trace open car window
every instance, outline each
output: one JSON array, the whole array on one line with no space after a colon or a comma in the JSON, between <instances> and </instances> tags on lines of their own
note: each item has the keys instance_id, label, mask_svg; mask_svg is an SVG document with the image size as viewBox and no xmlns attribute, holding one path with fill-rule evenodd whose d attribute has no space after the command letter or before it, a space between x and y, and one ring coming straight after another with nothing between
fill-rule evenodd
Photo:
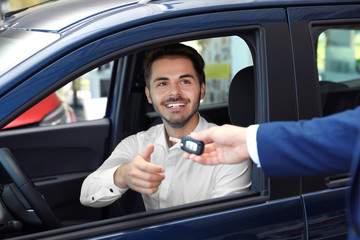
<instances>
[{"instance_id":1,"label":"open car window","mask_svg":"<svg viewBox=\"0 0 360 240\"><path fill-rule=\"evenodd\" d=\"M210 121L220 125L230 123L228 110L229 90L232 80L239 71L253 65L253 58L249 47L245 41L240 36L227 36L225 37L216 37L182 42L183 44L188 45L196 49L204 59L205 63L205 71L206 85L205 96L200 105L200 112ZM153 109L152 106L148 106L147 115L152 119L159 117ZM151 123L154 120L150 120Z\"/></svg>"},{"instance_id":2,"label":"open car window","mask_svg":"<svg viewBox=\"0 0 360 240\"><path fill-rule=\"evenodd\" d=\"M205 71L206 83L205 96L200 105L199 112L207 121L220 125L231 122L229 118L228 106L229 90L232 80L239 71L253 65L253 57L249 47L243 38L236 36L221 37L203 38L199 40L181 41L181 43L192 47L198 51L205 61ZM124 79L132 81L123 87L127 90L119 101L125 102L122 113L113 113L121 119L113 121L123 125L123 133L116 139L116 143L111 147L112 149L124 139L129 136L148 129L162 123L160 116L154 110L153 106L146 101L145 94L145 84L142 73L143 69L142 65L145 57L145 51L136 52L122 58L119 62L126 61L122 66L127 66L121 69ZM255 98L254 92L250 97ZM254 83L254 77L250 80ZM252 98L249 102L255 102ZM247 190L252 190L250 186ZM255 112L253 108L251 112ZM127 72L131 69L130 73ZM132 119L130 122L129 117Z\"/></svg>"}]
</instances>

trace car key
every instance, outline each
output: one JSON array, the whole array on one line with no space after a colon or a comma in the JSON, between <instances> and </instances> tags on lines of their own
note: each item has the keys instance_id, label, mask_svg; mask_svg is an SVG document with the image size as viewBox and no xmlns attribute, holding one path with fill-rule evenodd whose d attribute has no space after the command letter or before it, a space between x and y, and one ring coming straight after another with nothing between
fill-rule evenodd
<instances>
[{"instance_id":1,"label":"car key","mask_svg":"<svg viewBox=\"0 0 360 240\"><path fill-rule=\"evenodd\" d=\"M180 142L180 146L184 151L195 154L200 155L203 153L204 149L204 143L201 141L199 141L195 140L188 136L185 136L180 139L172 137L169 137L169 140L175 142Z\"/></svg>"}]
</instances>

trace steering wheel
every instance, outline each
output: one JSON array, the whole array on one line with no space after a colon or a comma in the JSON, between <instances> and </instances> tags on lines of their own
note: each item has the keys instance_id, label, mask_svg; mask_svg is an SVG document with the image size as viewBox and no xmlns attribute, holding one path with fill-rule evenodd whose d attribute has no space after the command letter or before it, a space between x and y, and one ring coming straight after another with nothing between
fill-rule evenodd
<instances>
[{"instance_id":1,"label":"steering wheel","mask_svg":"<svg viewBox=\"0 0 360 240\"><path fill-rule=\"evenodd\" d=\"M36 212L31 216L24 217L28 219L30 218L30 222L39 222L38 219L40 219L42 223L45 227L49 229L53 229L61 227L61 223L55 215L49 206L46 200L33 183L27 176L22 169L13 155L8 148L0 148L0 161L2 165L14 182L16 184L8 185L8 190L4 190L3 196L5 204L17 215L23 216L24 214L18 212L22 210L18 206L24 206L31 209L26 209L26 213ZM21 204L17 204L12 201L8 204L7 204L6 198L21 202ZM14 195L18 195L19 192L22 196L18 196L14 197ZM32 218L39 218L37 219L31 219Z\"/></svg>"}]
</instances>

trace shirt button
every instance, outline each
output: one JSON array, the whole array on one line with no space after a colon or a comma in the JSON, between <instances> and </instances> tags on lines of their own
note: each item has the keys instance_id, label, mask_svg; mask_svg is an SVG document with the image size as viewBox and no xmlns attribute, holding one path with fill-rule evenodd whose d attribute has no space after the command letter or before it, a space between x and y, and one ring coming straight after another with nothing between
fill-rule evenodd
<instances>
[{"instance_id":1,"label":"shirt button","mask_svg":"<svg viewBox=\"0 0 360 240\"><path fill-rule=\"evenodd\" d=\"M94 201L94 197L92 197L93 202Z\"/></svg>"},{"instance_id":2,"label":"shirt button","mask_svg":"<svg viewBox=\"0 0 360 240\"><path fill-rule=\"evenodd\" d=\"M111 188L110 187L110 192L114 193L113 192L113 189Z\"/></svg>"}]
</instances>

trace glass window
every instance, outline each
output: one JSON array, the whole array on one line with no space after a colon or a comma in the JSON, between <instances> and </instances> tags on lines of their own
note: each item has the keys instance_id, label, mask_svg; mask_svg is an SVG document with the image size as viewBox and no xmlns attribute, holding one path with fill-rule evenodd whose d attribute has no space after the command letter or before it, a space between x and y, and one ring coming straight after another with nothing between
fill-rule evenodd
<instances>
[{"instance_id":1,"label":"glass window","mask_svg":"<svg viewBox=\"0 0 360 240\"><path fill-rule=\"evenodd\" d=\"M360 86L360 31L356 29L342 28L328 28L320 33L317 40L317 63L320 85L321 96L323 107L323 115L327 115L345 110L354 108L360 104L360 98L359 94Z\"/></svg>"},{"instance_id":2,"label":"glass window","mask_svg":"<svg viewBox=\"0 0 360 240\"><path fill-rule=\"evenodd\" d=\"M72 107L76 116L76 121L84 121L91 120L100 119L104 117L106 108L107 100L111 77L113 66L113 62L110 62L95 69L83 75L76 79L57 91L58 95L60 95L61 99Z\"/></svg>"},{"instance_id":3,"label":"glass window","mask_svg":"<svg viewBox=\"0 0 360 240\"><path fill-rule=\"evenodd\" d=\"M54 93L50 95L21 115L5 127L4 129L18 128L40 126L47 126L99 119L103 118L105 114L110 81L112 72L113 62L111 62L94 69L79 77L66 85Z\"/></svg>"}]
</instances>

